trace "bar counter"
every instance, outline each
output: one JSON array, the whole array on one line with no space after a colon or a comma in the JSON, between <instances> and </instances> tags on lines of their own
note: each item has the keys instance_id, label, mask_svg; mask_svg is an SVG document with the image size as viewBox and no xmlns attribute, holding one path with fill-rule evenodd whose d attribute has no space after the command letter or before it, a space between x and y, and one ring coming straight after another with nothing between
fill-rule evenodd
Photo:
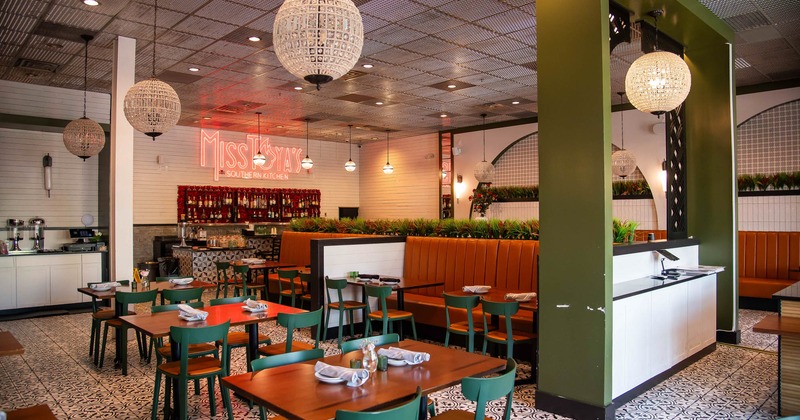
<instances>
[{"instance_id":1,"label":"bar counter","mask_svg":"<svg viewBox=\"0 0 800 420\"><path fill-rule=\"evenodd\" d=\"M256 256L257 249L253 247L231 248L203 248L193 249L189 247L173 247L173 256L179 260L180 274L183 276L192 276L198 280L210 282L216 282L216 269L215 262L228 262L245 258L252 258Z\"/></svg>"}]
</instances>

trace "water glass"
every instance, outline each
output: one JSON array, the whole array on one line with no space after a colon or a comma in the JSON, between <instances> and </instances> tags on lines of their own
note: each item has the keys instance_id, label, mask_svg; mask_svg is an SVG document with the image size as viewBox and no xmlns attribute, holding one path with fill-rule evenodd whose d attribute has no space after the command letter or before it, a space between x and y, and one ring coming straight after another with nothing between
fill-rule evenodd
<instances>
[{"instance_id":1,"label":"water glass","mask_svg":"<svg viewBox=\"0 0 800 420\"><path fill-rule=\"evenodd\" d=\"M378 358L375 352L371 351L372 352L365 352L362 362L363 364L363 368L367 370L372 374L377 370L378 364Z\"/></svg>"}]
</instances>

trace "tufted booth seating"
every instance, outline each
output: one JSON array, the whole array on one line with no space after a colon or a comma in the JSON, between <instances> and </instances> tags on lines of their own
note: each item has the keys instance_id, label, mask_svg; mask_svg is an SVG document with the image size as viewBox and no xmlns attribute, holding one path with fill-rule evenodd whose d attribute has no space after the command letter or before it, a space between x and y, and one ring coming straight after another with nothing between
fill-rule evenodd
<instances>
[{"instance_id":1,"label":"tufted booth seating","mask_svg":"<svg viewBox=\"0 0 800 420\"><path fill-rule=\"evenodd\" d=\"M772 232L738 231L738 242L739 297L746 297L770 299L773 294L791 285L800 280L800 273L788 271L800 268L800 232Z\"/></svg>"},{"instance_id":2,"label":"tufted booth seating","mask_svg":"<svg viewBox=\"0 0 800 420\"><path fill-rule=\"evenodd\" d=\"M524 291L538 291L537 268L539 241L455 238L417 237L407 237L404 261L404 280L411 285L425 281L444 282L444 286L413 289L405 293L405 309L414 313L416 322L441 327L446 327L443 292L461 289L464 285L490 285L494 287ZM533 315L530 311L521 310L513 319L514 328L532 330ZM479 306L473 313L480 319L481 311ZM466 320L466 311L460 320L457 314L455 321ZM397 303L392 301L390 305Z\"/></svg>"}]
</instances>

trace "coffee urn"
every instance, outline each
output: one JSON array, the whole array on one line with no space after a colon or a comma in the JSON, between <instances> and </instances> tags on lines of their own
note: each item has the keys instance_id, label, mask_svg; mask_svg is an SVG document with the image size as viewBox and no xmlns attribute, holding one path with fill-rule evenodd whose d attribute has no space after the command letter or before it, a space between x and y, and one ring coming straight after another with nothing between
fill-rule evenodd
<instances>
[{"instance_id":1,"label":"coffee urn","mask_svg":"<svg viewBox=\"0 0 800 420\"><path fill-rule=\"evenodd\" d=\"M22 238L20 235L20 228L25 226L23 225L25 224L24 220L18 219L7 219L7 227L11 228L11 237L7 239L11 241L12 246L10 251L21 251L19 243Z\"/></svg>"},{"instance_id":2,"label":"coffee urn","mask_svg":"<svg viewBox=\"0 0 800 420\"><path fill-rule=\"evenodd\" d=\"M44 250L44 241L45 237L44 232L46 225L44 218L35 217L30 219L28 223L32 233L30 238L33 242L33 250Z\"/></svg>"},{"instance_id":3,"label":"coffee urn","mask_svg":"<svg viewBox=\"0 0 800 420\"><path fill-rule=\"evenodd\" d=\"M187 229L189 225L189 223L185 222L179 222L178 225L178 230L181 241L180 247L188 247L185 240L187 236Z\"/></svg>"}]
</instances>

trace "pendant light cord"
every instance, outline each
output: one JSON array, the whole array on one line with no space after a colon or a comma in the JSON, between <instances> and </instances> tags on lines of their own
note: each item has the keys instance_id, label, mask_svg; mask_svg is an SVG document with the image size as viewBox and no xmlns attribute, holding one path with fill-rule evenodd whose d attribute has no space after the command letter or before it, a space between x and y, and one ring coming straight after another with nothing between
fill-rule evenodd
<instances>
[{"instance_id":1,"label":"pendant light cord","mask_svg":"<svg viewBox=\"0 0 800 420\"><path fill-rule=\"evenodd\" d=\"M352 129L353 125L351 123L349 126L348 124L349 130L349 161L352 161Z\"/></svg>"},{"instance_id":2,"label":"pendant light cord","mask_svg":"<svg viewBox=\"0 0 800 420\"><path fill-rule=\"evenodd\" d=\"M261 112L256 112L256 113L258 117L257 130L257 140L258 150L258 154L261 154L260 147L261 146L260 139L260 124Z\"/></svg>"},{"instance_id":3,"label":"pendant light cord","mask_svg":"<svg viewBox=\"0 0 800 420\"><path fill-rule=\"evenodd\" d=\"M87 112L87 99L88 77L88 44L91 38L90 36L84 34L85 46L84 69L84 96L83 113L83 117L86 118Z\"/></svg>"},{"instance_id":4,"label":"pendant light cord","mask_svg":"<svg viewBox=\"0 0 800 420\"><path fill-rule=\"evenodd\" d=\"M485 155L485 122L487 114L483 113L481 115L483 119L483 162L486 162Z\"/></svg>"},{"instance_id":5,"label":"pendant light cord","mask_svg":"<svg viewBox=\"0 0 800 420\"><path fill-rule=\"evenodd\" d=\"M306 124L306 128L307 146L307 153L306 158L309 158L309 120L307 117L305 120Z\"/></svg>"},{"instance_id":6,"label":"pendant light cord","mask_svg":"<svg viewBox=\"0 0 800 420\"><path fill-rule=\"evenodd\" d=\"M386 132L387 148L387 166L389 163L389 131L387 128Z\"/></svg>"},{"instance_id":7,"label":"pendant light cord","mask_svg":"<svg viewBox=\"0 0 800 420\"><path fill-rule=\"evenodd\" d=\"M624 110L620 109L621 129L621 143L622 145L621 150L624 150ZM624 92L617 92L620 96L620 105L622 106L623 102L623 98Z\"/></svg>"},{"instance_id":8,"label":"pendant light cord","mask_svg":"<svg viewBox=\"0 0 800 420\"><path fill-rule=\"evenodd\" d=\"M156 51L156 34L157 16L158 0L155 0L154 7L154 15L153 38L153 43L152 66L152 77L155 78L155 73Z\"/></svg>"}]
</instances>

